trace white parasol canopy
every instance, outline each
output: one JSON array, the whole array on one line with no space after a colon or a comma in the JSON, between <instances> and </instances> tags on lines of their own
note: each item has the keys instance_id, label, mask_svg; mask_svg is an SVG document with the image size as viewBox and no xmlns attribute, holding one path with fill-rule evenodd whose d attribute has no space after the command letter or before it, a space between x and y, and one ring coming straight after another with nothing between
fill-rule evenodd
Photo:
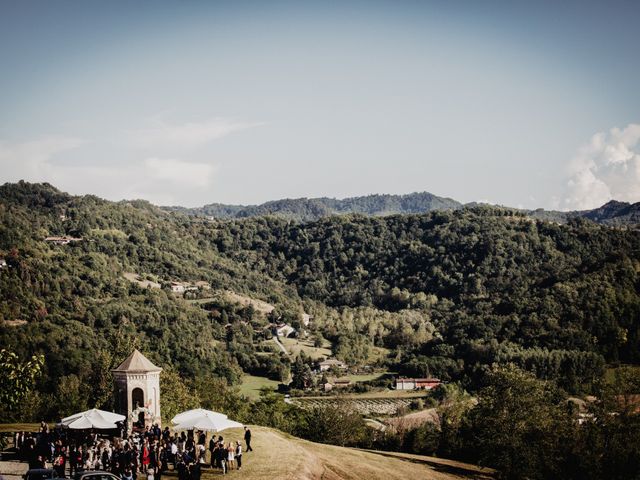
<instances>
[{"instance_id":1,"label":"white parasol canopy","mask_svg":"<svg viewBox=\"0 0 640 480\"><path fill-rule=\"evenodd\" d=\"M242 428L244 424L228 419L229 418L204 416L202 417L195 417L187 420L175 426L175 430L194 430L218 432L230 428Z\"/></svg>"},{"instance_id":2,"label":"white parasol canopy","mask_svg":"<svg viewBox=\"0 0 640 480\"><path fill-rule=\"evenodd\" d=\"M208 410L200 408L189 410L176 415L171 421L174 424L179 424L188 420L192 418L196 418L206 416L214 417L227 418L227 415L221 413Z\"/></svg>"},{"instance_id":3,"label":"white parasol canopy","mask_svg":"<svg viewBox=\"0 0 640 480\"><path fill-rule=\"evenodd\" d=\"M72 429L88 429L92 428L99 429L112 429L117 428L116 422L125 420L126 416L96 409L91 409L62 419L61 424Z\"/></svg>"},{"instance_id":4,"label":"white parasol canopy","mask_svg":"<svg viewBox=\"0 0 640 480\"><path fill-rule=\"evenodd\" d=\"M175 425L175 430L190 430L194 429L204 431L211 431L216 432L231 428L236 428L244 426L241 423L228 419L226 415L221 413L211 411L200 408L181 413L175 416L172 421Z\"/></svg>"}]
</instances>

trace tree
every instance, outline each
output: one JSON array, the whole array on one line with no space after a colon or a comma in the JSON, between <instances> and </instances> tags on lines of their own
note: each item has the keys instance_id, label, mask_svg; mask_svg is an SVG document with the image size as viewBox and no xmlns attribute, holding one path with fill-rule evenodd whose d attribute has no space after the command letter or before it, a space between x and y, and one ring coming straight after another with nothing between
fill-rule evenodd
<instances>
[{"instance_id":1,"label":"tree","mask_svg":"<svg viewBox=\"0 0 640 480\"><path fill-rule=\"evenodd\" d=\"M50 403L53 407L56 413L55 417L62 418L72 414L87 410L89 406L87 402L88 394L88 390L87 386L83 384L77 375L73 374L61 378L58 384L55 395L52 399Z\"/></svg>"},{"instance_id":2,"label":"tree","mask_svg":"<svg viewBox=\"0 0 640 480\"><path fill-rule=\"evenodd\" d=\"M225 378L217 377L210 375L196 378L194 382L194 388L196 396L200 398L201 406L204 408L227 414L230 418L245 418L248 413L248 405L246 400L239 393L237 389L229 387Z\"/></svg>"},{"instance_id":3,"label":"tree","mask_svg":"<svg viewBox=\"0 0 640 480\"><path fill-rule=\"evenodd\" d=\"M332 444L340 446L353 445L358 445L366 436L367 428L362 417L358 412L354 410L350 402L338 400L334 402L325 402L321 405L313 408L308 414L306 430L304 431L305 437L313 441Z\"/></svg>"},{"instance_id":4,"label":"tree","mask_svg":"<svg viewBox=\"0 0 640 480\"><path fill-rule=\"evenodd\" d=\"M112 370L118 366L114 362L112 353L106 350L99 350L96 353L90 376L90 405L96 408L111 410L113 405L113 397L114 383Z\"/></svg>"},{"instance_id":5,"label":"tree","mask_svg":"<svg viewBox=\"0 0 640 480\"><path fill-rule=\"evenodd\" d=\"M313 384L314 377L308 364L303 362L302 356L299 355L296 359L292 366L291 373L292 375L291 388L303 390L311 387Z\"/></svg>"},{"instance_id":6,"label":"tree","mask_svg":"<svg viewBox=\"0 0 640 480\"><path fill-rule=\"evenodd\" d=\"M0 403L8 412L13 412L23 401L32 389L36 380L41 373L44 363L44 355L34 355L28 362L20 362L19 358L16 354L5 349L0 350L0 351Z\"/></svg>"},{"instance_id":7,"label":"tree","mask_svg":"<svg viewBox=\"0 0 640 480\"><path fill-rule=\"evenodd\" d=\"M437 426L430 422L427 422L414 429L407 432L404 441L405 449L413 453L424 455L433 455L438 449L440 438L440 432L437 427Z\"/></svg>"},{"instance_id":8,"label":"tree","mask_svg":"<svg viewBox=\"0 0 640 480\"><path fill-rule=\"evenodd\" d=\"M562 478L562 458L571 437L575 421L569 414L559 393L550 383L538 380L531 374L525 372L512 365L495 369L488 376L487 386L480 391L478 405L470 412L471 428L471 443L476 445L480 463L498 469L502 478L509 479L539 479Z\"/></svg>"},{"instance_id":9,"label":"tree","mask_svg":"<svg viewBox=\"0 0 640 480\"><path fill-rule=\"evenodd\" d=\"M190 388L188 384L183 380L178 372L172 368L165 368L161 374L160 379L161 404L162 408L163 422L168 424L171 419L179 413L200 406L200 400L198 394Z\"/></svg>"},{"instance_id":10,"label":"tree","mask_svg":"<svg viewBox=\"0 0 640 480\"><path fill-rule=\"evenodd\" d=\"M599 385L597 400L589 404L588 415L583 418L583 422L571 447L570 468L575 472L573 478L595 480L601 478L616 480L640 478L640 417L638 413L640 388L640 381L637 368L627 367L616 368L609 382Z\"/></svg>"}]
</instances>

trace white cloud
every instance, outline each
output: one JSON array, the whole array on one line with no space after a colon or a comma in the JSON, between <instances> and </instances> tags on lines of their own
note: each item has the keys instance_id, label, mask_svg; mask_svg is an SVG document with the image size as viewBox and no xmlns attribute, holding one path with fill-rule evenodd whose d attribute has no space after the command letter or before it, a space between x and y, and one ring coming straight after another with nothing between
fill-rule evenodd
<instances>
[{"instance_id":1,"label":"white cloud","mask_svg":"<svg viewBox=\"0 0 640 480\"><path fill-rule=\"evenodd\" d=\"M0 140L0 183L24 180L34 182L48 182L64 191L76 194L94 194L113 200L140 198L159 204L201 205L210 200L217 166L209 163L195 162L174 158L151 157L141 160L122 161L118 163L68 162L61 162L61 154L80 148L89 142L78 138L48 135L28 142L9 142ZM91 158L90 149L86 155Z\"/></svg>"},{"instance_id":2,"label":"white cloud","mask_svg":"<svg viewBox=\"0 0 640 480\"><path fill-rule=\"evenodd\" d=\"M156 118L150 127L136 130L130 132L131 138L134 145L141 148L150 149L175 148L183 150L189 150L201 147L214 140L222 138L233 133L263 125L263 123L255 122L244 122L223 118L216 118L203 122L190 122L182 124L173 125Z\"/></svg>"},{"instance_id":3,"label":"white cloud","mask_svg":"<svg viewBox=\"0 0 640 480\"><path fill-rule=\"evenodd\" d=\"M589 143L581 148L576 156L570 163L568 168L569 178L566 185L566 192L562 204L562 208L568 210L579 210L595 208L613 199L621 201L634 202L640 201L640 124L630 124L623 129L614 128L607 132L601 132L594 135Z\"/></svg>"},{"instance_id":4,"label":"white cloud","mask_svg":"<svg viewBox=\"0 0 640 480\"><path fill-rule=\"evenodd\" d=\"M78 194L91 193L111 200L132 199L144 199L158 205L174 205L195 206L204 204L210 197L213 189L216 167L205 163L196 163L183 160L152 157L139 161L130 162L124 166L89 165L85 166L66 166L58 169L54 185L67 191Z\"/></svg>"},{"instance_id":5,"label":"white cloud","mask_svg":"<svg viewBox=\"0 0 640 480\"><path fill-rule=\"evenodd\" d=\"M75 149L86 143L83 139L72 137L49 135L28 142L14 143L0 141L0 178L4 181L10 181L14 182L22 179L29 181L51 181L57 167L52 164L52 159L57 155L63 152Z\"/></svg>"},{"instance_id":6,"label":"white cloud","mask_svg":"<svg viewBox=\"0 0 640 480\"><path fill-rule=\"evenodd\" d=\"M144 162L144 168L148 176L153 179L170 183L183 185L187 187L191 187L200 188L208 186L211 182L216 168L212 165L201 163L194 163L182 161L175 159L147 158Z\"/></svg>"}]
</instances>

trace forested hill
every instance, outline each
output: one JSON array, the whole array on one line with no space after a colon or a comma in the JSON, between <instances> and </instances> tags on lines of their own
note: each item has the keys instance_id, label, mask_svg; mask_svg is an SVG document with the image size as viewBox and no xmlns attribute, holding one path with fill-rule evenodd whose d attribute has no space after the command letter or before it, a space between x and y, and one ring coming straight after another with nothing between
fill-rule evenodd
<instances>
[{"instance_id":1,"label":"forested hill","mask_svg":"<svg viewBox=\"0 0 640 480\"><path fill-rule=\"evenodd\" d=\"M450 198L439 197L427 192L402 195L379 194L342 199L316 198L283 199L250 206L242 205L232 205L216 203L194 208L175 206L160 207L165 211L178 212L192 216L200 216L216 219L248 218L266 216L275 216L297 221L313 221L335 215L343 215L351 213L378 216L425 213L438 210L455 210L466 207L470 208L489 206L473 202L464 205ZM589 210L567 212L541 209L521 211L532 218L566 224L571 218L585 218L598 223L615 227L634 226L640 225L640 202L632 204L613 200L598 208Z\"/></svg>"},{"instance_id":2,"label":"forested hill","mask_svg":"<svg viewBox=\"0 0 640 480\"><path fill-rule=\"evenodd\" d=\"M558 211L549 211L542 209L524 211L527 215L537 219L565 223L573 218L584 218L594 222L615 227L626 227L624 226L637 227L640 223L640 202L634 203L620 202L613 200L600 207L590 210L562 212Z\"/></svg>"},{"instance_id":3,"label":"forested hill","mask_svg":"<svg viewBox=\"0 0 640 480\"><path fill-rule=\"evenodd\" d=\"M241 372L237 361L224 345L220 348L217 343L225 338L226 317L217 322L211 313L172 294L168 286L170 281L207 282L213 291L227 289L275 303L281 308L295 309L300 303L295 290L220 255L206 243L196 222L187 217L167 213L143 201L111 203L93 196L74 197L61 192L50 185L22 183L0 185L0 258L7 264L0 266L0 348L7 348L25 358L37 353L46 355L45 372L38 387L41 393L34 411L48 419L64 413L62 401L77 406L73 399L82 399L90 405L102 405L111 398L112 384L109 373L136 345L158 364L174 368L187 378L195 378L206 374L224 377L231 382L237 381ZM164 288L147 288L124 277L129 271L160 284ZM44 240L51 236L68 236L79 240L63 245Z\"/></svg>"},{"instance_id":4,"label":"forested hill","mask_svg":"<svg viewBox=\"0 0 640 480\"><path fill-rule=\"evenodd\" d=\"M498 207L483 207L390 216L340 215L302 223L272 216L215 221L164 211L144 201L109 202L93 196L73 197L46 184L21 183L0 185L0 256L7 264L0 266L0 346L27 355L46 353L46 371L39 389L47 395L44 407L69 396L69 391L100 406L100 394L110 398L111 382L102 376L135 342L156 363L172 367L189 380L212 374L237 383L241 370L278 379L288 375L289 359L257 350L266 321L252 308L241 308L215 299L203 307L171 293L169 281L207 282L214 293L229 290L275 304L279 317L298 323L303 310L314 317L310 335L330 342L334 355L352 365L369 365L373 360L404 375L435 375L476 389L480 376L494 363L512 362L571 391L588 391L593 381L601 376L605 362L640 363L640 236L636 230L605 227L583 219L571 219L566 225L533 219L522 212ZM130 280L126 275L132 272L156 283L156 289ZM78 238L63 246L44 240L51 235ZM372 360L375 347L387 348L389 356Z\"/></svg>"},{"instance_id":5,"label":"forested hill","mask_svg":"<svg viewBox=\"0 0 640 480\"><path fill-rule=\"evenodd\" d=\"M434 210L451 210L461 208L462 204L449 198L439 197L427 192L402 195L372 195L349 198L339 200L331 198L316 198L284 199L251 206L212 204L197 208L169 207L163 207L170 211L177 211L191 215L197 215L224 219L231 218L243 218L273 215L289 219L301 221L313 221L327 216L354 213L378 216L383 215L410 213L423 213Z\"/></svg>"},{"instance_id":6,"label":"forested hill","mask_svg":"<svg viewBox=\"0 0 640 480\"><path fill-rule=\"evenodd\" d=\"M596 209L580 212L581 216L599 223L607 224L617 226L632 224L640 225L640 202L632 204L625 202L610 201L606 204Z\"/></svg>"}]
</instances>

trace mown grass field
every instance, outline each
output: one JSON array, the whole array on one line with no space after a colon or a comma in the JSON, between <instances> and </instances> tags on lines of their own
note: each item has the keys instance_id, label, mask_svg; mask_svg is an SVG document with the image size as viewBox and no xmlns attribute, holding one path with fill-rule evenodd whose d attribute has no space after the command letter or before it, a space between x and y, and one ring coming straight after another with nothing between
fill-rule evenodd
<instances>
[{"instance_id":1,"label":"mown grass field","mask_svg":"<svg viewBox=\"0 0 640 480\"><path fill-rule=\"evenodd\" d=\"M302 350L309 357L315 360L324 357L331 357L332 353L331 348L330 350L331 344L325 340L323 347L314 347L313 342L309 340L302 340L291 338L280 338L280 341L284 346L292 357L298 356Z\"/></svg>"},{"instance_id":2,"label":"mown grass field","mask_svg":"<svg viewBox=\"0 0 640 480\"><path fill-rule=\"evenodd\" d=\"M242 382L239 388L240 393L254 400L258 399L262 388L267 388L276 390L279 382L267 378L245 374L242 378Z\"/></svg>"}]
</instances>

